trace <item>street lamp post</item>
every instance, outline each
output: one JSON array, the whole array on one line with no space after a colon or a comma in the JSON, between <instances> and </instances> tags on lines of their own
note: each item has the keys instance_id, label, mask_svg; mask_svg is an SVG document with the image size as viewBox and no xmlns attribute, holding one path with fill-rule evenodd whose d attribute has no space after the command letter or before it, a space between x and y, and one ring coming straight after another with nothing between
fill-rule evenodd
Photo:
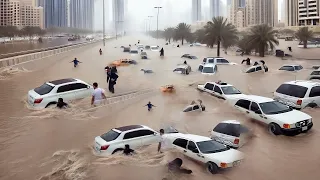
<instances>
[{"instance_id":1,"label":"street lamp post","mask_svg":"<svg viewBox=\"0 0 320 180\"><path fill-rule=\"evenodd\" d=\"M105 0L103 0L103 46L105 46Z\"/></svg>"},{"instance_id":2,"label":"street lamp post","mask_svg":"<svg viewBox=\"0 0 320 180\"><path fill-rule=\"evenodd\" d=\"M158 38L158 21L159 13L159 9L163 7L157 6L159 7L153 7L157 9L158 9L157 16L157 40Z\"/></svg>"}]
</instances>

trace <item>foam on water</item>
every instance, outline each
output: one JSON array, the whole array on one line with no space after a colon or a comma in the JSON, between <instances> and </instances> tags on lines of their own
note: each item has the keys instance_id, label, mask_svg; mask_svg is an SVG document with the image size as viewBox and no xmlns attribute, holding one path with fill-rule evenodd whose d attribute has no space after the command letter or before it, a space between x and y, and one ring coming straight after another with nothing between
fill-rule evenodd
<instances>
[{"instance_id":1,"label":"foam on water","mask_svg":"<svg viewBox=\"0 0 320 180\"><path fill-rule=\"evenodd\" d=\"M23 68L11 67L7 67L5 68L0 68L0 80L7 80L13 77L13 76L18 74L32 72L28 70L22 67Z\"/></svg>"}]
</instances>

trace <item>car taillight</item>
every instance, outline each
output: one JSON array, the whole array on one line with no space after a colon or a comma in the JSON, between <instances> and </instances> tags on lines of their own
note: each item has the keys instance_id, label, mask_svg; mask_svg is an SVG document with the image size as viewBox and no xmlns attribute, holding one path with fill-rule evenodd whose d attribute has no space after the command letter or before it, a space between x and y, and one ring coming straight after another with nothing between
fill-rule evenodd
<instances>
[{"instance_id":1,"label":"car taillight","mask_svg":"<svg viewBox=\"0 0 320 180\"><path fill-rule=\"evenodd\" d=\"M107 150L109 146L110 145L103 145L105 146L101 146L100 150Z\"/></svg>"},{"instance_id":2,"label":"car taillight","mask_svg":"<svg viewBox=\"0 0 320 180\"><path fill-rule=\"evenodd\" d=\"M301 105L302 104L302 100L298 99L300 100L297 100L297 105Z\"/></svg>"},{"instance_id":3,"label":"car taillight","mask_svg":"<svg viewBox=\"0 0 320 180\"><path fill-rule=\"evenodd\" d=\"M43 99L44 98L39 98L41 99L35 99L34 102L36 104L41 103Z\"/></svg>"},{"instance_id":4,"label":"car taillight","mask_svg":"<svg viewBox=\"0 0 320 180\"><path fill-rule=\"evenodd\" d=\"M220 163L220 167L223 168L227 168L227 166L228 168L227 163Z\"/></svg>"},{"instance_id":5,"label":"car taillight","mask_svg":"<svg viewBox=\"0 0 320 180\"><path fill-rule=\"evenodd\" d=\"M239 142L240 140L236 138L234 141L234 144L239 144Z\"/></svg>"},{"instance_id":6,"label":"car taillight","mask_svg":"<svg viewBox=\"0 0 320 180\"><path fill-rule=\"evenodd\" d=\"M288 129L290 129L290 124L283 124L283 128Z\"/></svg>"}]
</instances>

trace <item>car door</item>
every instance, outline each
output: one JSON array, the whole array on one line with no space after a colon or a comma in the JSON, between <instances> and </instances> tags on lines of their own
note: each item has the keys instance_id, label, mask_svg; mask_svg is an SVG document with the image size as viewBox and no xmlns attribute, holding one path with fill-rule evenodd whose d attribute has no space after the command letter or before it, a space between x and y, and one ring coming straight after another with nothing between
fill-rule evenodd
<instances>
[{"instance_id":1,"label":"car door","mask_svg":"<svg viewBox=\"0 0 320 180\"><path fill-rule=\"evenodd\" d=\"M249 111L250 103L252 103L248 100L243 99L239 99L236 103L235 106L237 109L244 113L249 117L250 117Z\"/></svg>"},{"instance_id":2,"label":"car door","mask_svg":"<svg viewBox=\"0 0 320 180\"><path fill-rule=\"evenodd\" d=\"M222 64L226 65L230 64L229 61L228 61L225 59L220 59L220 64Z\"/></svg>"},{"instance_id":3,"label":"car door","mask_svg":"<svg viewBox=\"0 0 320 180\"><path fill-rule=\"evenodd\" d=\"M187 147L188 140L181 138L176 138L173 142L173 147L179 151L185 154L187 153L186 147Z\"/></svg>"},{"instance_id":4,"label":"car door","mask_svg":"<svg viewBox=\"0 0 320 180\"><path fill-rule=\"evenodd\" d=\"M264 123L266 123L267 118L263 115L262 116L262 112L258 104L257 103L252 101L250 105L249 111L250 117L256 120L260 121Z\"/></svg>"},{"instance_id":5,"label":"car door","mask_svg":"<svg viewBox=\"0 0 320 180\"><path fill-rule=\"evenodd\" d=\"M75 98L77 99L84 98L90 96L91 92L90 91L90 86L87 85L82 83L74 83L76 84L72 84L73 90L74 88Z\"/></svg>"},{"instance_id":6,"label":"car door","mask_svg":"<svg viewBox=\"0 0 320 180\"><path fill-rule=\"evenodd\" d=\"M76 98L75 94L73 90L72 84L68 84L66 85L61 85L57 90L57 98L56 98L58 101L58 98L62 98L64 101L68 101L73 100Z\"/></svg>"},{"instance_id":7,"label":"car door","mask_svg":"<svg viewBox=\"0 0 320 180\"><path fill-rule=\"evenodd\" d=\"M202 156L198 148L194 142L192 141L188 141L187 147L185 155L193 159L201 162L205 162L205 159L203 155Z\"/></svg>"},{"instance_id":8,"label":"car door","mask_svg":"<svg viewBox=\"0 0 320 180\"><path fill-rule=\"evenodd\" d=\"M208 92L210 94L214 94L213 89L214 91L214 84L208 83L207 82L204 88L204 91Z\"/></svg>"},{"instance_id":9,"label":"car door","mask_svg":"<svg viewBox=\"0 0 320 180\"><path fill-rule=\"evenodd\" d=\"M142 146L146 145L155 144L153 143L158 143L160 140L160 138L159 134L153 131L149 130L145 129L147 130L140 130L140 131L142 138Z\"/></svg>"},{"instance_id":10,"label":"car door","mask_svg":"<svg viewBox=\"0 0 320 180\"><path fill-rule=\"evenodd\" d=\"M314 86L316 87L312 87L310 91L309 97L309 101L310 103L314 102L315 103L319 106L320 106L320 86Z\"/></svg>"},{"instance_id":11,"label":"car door","mask_svg":"<svg viewBox=\"0 0 320 180\"><path fill-rule=\"evenodd\" d=\"M124 135L122 143L123 147L125 146L123 145L129 144L132 149L137 148L142 146L143 133L139 132L142 130L137 130L129 132L128 132Z\"/></svg>"},{"instance_id":12,"label":"car door","mask_svg":"<svg viewBox=\"0 0 320 180\"><path fill-rule=\"evenodd\" d=\"M223 96L221 89L219 86L215 85L214 90L214 95L219 98L224 99L225 99Z\"/></svg>"}]
</instances>

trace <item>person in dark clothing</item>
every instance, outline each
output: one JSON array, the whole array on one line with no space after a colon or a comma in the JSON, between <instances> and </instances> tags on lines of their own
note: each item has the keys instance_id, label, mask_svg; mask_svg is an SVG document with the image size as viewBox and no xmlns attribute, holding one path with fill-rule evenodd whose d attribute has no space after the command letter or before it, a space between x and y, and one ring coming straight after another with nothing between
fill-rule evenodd
<instances>
[{"instance_id":1,"label":"person in dark clothing","mask_svg":"<svg viewBox=\"0 0 320 180\"><path fill-rule=\"evenodd\" d=\"M152 104L151 104L150 100L147 105L144 105L148 107L148 111L151 111L152 107L157 107Z\"/></svg>"},{"instance_id":2,"label":"person in dark clothing","mask_svg":"<svg viewBox=\"0 0 320 180\"><path fill-rule=\"evenodd\" d=\"M177 47L179 48L180 46L178 43Z\"/></svg>"},{"instance_id":3,"label":"person in dark clothing","mask_svg":"<svg viewBox=\"0 0 320 180\"><path fill-rule=\"evenodd\" d=\"M114 72L115 70L111 68L110 72L108 73L107 82L109 82L109 86L108 87L110 92L113 93L114 93L114 85L115 85L117 80L119 76Z\"/></svg>"},{"instance_id":4,"label":"person in dark clothing","mask_svg":"<svg viewBox=\"0 0 320 180\"><path fill-rule=\"evenodd\" d=\"M73 63L72 62L74 63L74 67L77 67L78 64L83 62L78 61L76 57L74 60L69 63Z\"/></svg>"},{"instance_id":5,"label":"person in dark clothing","mask_svg":"<svg viewBox=\"0 0 320 180\"><path fill-rule=\"evenodd\" d=\"M259 64L256 60L255 63L252 65L255 66L259 65Z\"/></svg>"},{"instance_id":6,"label":"person in dark clothing","mask_svg":"<svg viewBox=\"0 0 320 180\"><path fill-rule=\"evenodd\" d=\"M291 53L292 52L292 48L290 47L288 47L288 49Z\"/></svg>"},{"instance_id":7,"label":"person in dark clothing","mask_svg":"<svg viewBox=\"0 0 320 180\"><path fill-rule=\"evenodd\" d=\"M184 64L187 64L186 60L185 62L184 60Z\"/></svg>"},{"instance_id":8,"label":"person in dark clothing","mask_svg":"<svg viewBox=\"0 0 320 180\"><path fill-rule=\"evenodd\" d=\"M123 154L127 155L131 155L136 152L132 149L129 148L131 147L127 144L126 144L124 149L123 150Z\"/></svg>"},{"instance_id":9,"label":"person in dark clothing","mask_svg":"<svg viewBox=\"0 0 320 180\"><path fill-rule=\"evenodd\" d=\"M182 159L178 158L177 158L172 161L168 163L168 168L169 172L177 173L190 174L192 173L192 170L191 170L184 168L181 167L183 163Z\"/></svg>"},{"instance_id":10,"label":"person in dark clothing","mask_svg":"<svg viewBox=\"0 0 320 180\"><path fill-rule=\"evenodd\" d=\"M162 47L161 50L158 52L160 52L160 56L164 56L164 49Z\"/></svg>"},{"instance_id":11,"label":"person in dark clothing","mask_svg":"<svg viewBox=\"0 0 320 180\"><path fill-rule=\"evenodd\" d=\"M250 65L251 64L250 59L251 58L248 58L244 60L240 63L243 64L245 61L246 63L246 65Z\"/></svg>"},{"instance_id":12,"label":"person in dark clothing","mask_svg":"<svg viewBox=\"0 0 320 180\"><path fill-rule=\"evenodd\" d=\"M268 67L266 65L264 60L260 60L260 61L262 64L265 70L265 72L268 72Z\"/></svg>"},{"instance_id":13,"label":"person in dark clothing","mask_svg":"<svg viewBox=\"0 0 320 180\"><path fill-rule=\"evenodd\" d=\"M99 51L100 55L102 55L102 52L101 47Z\"/></svg>"},{"instance_id":14,"label":"person in dark clothing","mask_svg":"<svg viewBox=\"0 0 320 180\"><path fill-rule=\"evenodd\" d=\"M59 98L57 103L57 107L60 108L60 109L69 107L67 103L64 102L62 98Z\"/></svg>"}]
</instances>

